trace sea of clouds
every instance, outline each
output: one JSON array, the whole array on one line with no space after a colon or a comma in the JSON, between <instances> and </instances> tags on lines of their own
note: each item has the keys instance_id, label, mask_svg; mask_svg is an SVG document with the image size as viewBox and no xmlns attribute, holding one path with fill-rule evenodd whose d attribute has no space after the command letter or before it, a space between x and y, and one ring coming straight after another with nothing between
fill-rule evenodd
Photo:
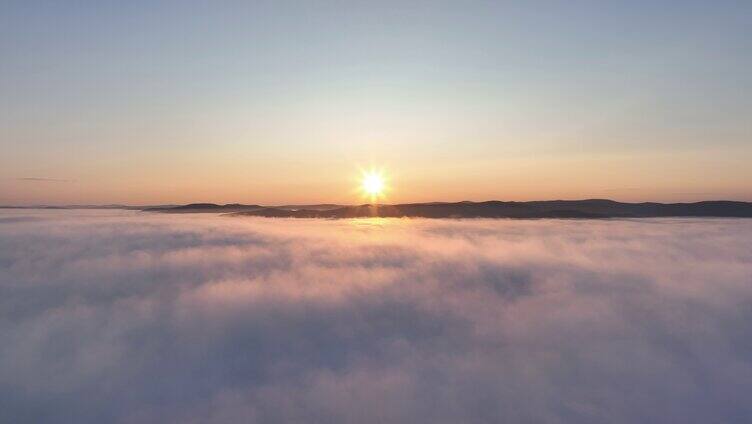
<instances>
[{"instance_id":1,"label":"sea of clouds","mask_svg":"<svg viewBox=\"0 0 752 424\"><path fill-rule=\"evenodd\" d=\"M155 214L118 211L49 211L7 210L0 212L0 422L258 423L500 423L752 422L752 220L710 219L578 220L303 220Z\"/></svg>"}]
</instances>

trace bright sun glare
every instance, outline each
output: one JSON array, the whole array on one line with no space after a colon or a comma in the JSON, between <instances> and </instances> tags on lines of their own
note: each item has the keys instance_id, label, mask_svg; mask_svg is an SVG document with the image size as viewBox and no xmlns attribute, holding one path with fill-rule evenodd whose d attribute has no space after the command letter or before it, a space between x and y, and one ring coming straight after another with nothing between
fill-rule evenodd
<instances>
[{"instance_id":1,"label":"bright sun glare","mask_svg":"<svg viewBox=\"0 0 752 424\"><path fill-rule=\"evenodd\" d=\"M386 189L385 179L381 172L373 171L362 172L361 189L362 193L373 201L374 201L383 196Z\"/></svg>"},{"instance_id":2,"label":"bright sun glare","mask_svg":"<svg viewBox=\"0 0 752 424\"><path fill-rule=\"evenodd\" d=\"M384 187L384 183L382 178L379 174L371 173L365 176L363 180L363 188L366 193L372 196L377 196L381 194Z\"/></svg>"}]
</instances>

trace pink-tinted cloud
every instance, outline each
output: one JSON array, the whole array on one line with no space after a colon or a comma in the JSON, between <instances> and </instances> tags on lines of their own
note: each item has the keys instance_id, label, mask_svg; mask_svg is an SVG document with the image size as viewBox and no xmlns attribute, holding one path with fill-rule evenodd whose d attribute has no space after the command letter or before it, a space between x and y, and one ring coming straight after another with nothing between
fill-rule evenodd
<instances>
[{"instance_id":1,"label":"pink-tinted cloud","mask_svg":"<svg viewBox=\"0 0 752 424\"><path fill-rule=\"evenodd\" d=\"M752 419L752 308L752 220L463 220L300 220L181 216L113 211L5 211L0 224L0 421L17 422L509 422L742 422Z\"/></svg>"}]
</instances>

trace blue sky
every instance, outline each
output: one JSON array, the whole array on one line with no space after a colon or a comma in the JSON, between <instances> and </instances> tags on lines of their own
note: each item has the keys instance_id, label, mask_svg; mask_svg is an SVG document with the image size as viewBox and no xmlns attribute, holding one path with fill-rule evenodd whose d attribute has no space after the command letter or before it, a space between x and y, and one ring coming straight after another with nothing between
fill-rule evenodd
<instances>
[{"instance_id":1,"label":"blue sky","mask_svg":"<svg viewBox=\"0 0 752 424\"><path fill-rule=\"evenodd\" d=\"M385 168L391 177L393 201L609 197L625 200L693 200L727 198L751 200L752 117L752 2L605 2L344 2L196 2L9 2L0 5L0 148L0 203L161 203L195 201L280 203L304 201L354 202L352 186L359 167Z\"/></svg>"}]
</instances>

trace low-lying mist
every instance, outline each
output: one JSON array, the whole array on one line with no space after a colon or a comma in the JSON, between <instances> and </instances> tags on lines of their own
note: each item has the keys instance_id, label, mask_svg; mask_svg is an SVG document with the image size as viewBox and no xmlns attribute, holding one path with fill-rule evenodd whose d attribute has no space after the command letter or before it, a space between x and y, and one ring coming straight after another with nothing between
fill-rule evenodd
<instances>
[{"instance_id":1,"label":"low-lying mist","mask_svg":"<svg viewBox=\"0 0 752 424\"><path fill-rule=\"evenodd\" d=\"M239 422L387 423L606 422L751 422L752 413L752 220L714 219L579 220L330 220L235 218L207 215L182 216L116 211L45 211L7 210L0 213L0 422L234 423Z\"/></svg>"}]
</instances>

